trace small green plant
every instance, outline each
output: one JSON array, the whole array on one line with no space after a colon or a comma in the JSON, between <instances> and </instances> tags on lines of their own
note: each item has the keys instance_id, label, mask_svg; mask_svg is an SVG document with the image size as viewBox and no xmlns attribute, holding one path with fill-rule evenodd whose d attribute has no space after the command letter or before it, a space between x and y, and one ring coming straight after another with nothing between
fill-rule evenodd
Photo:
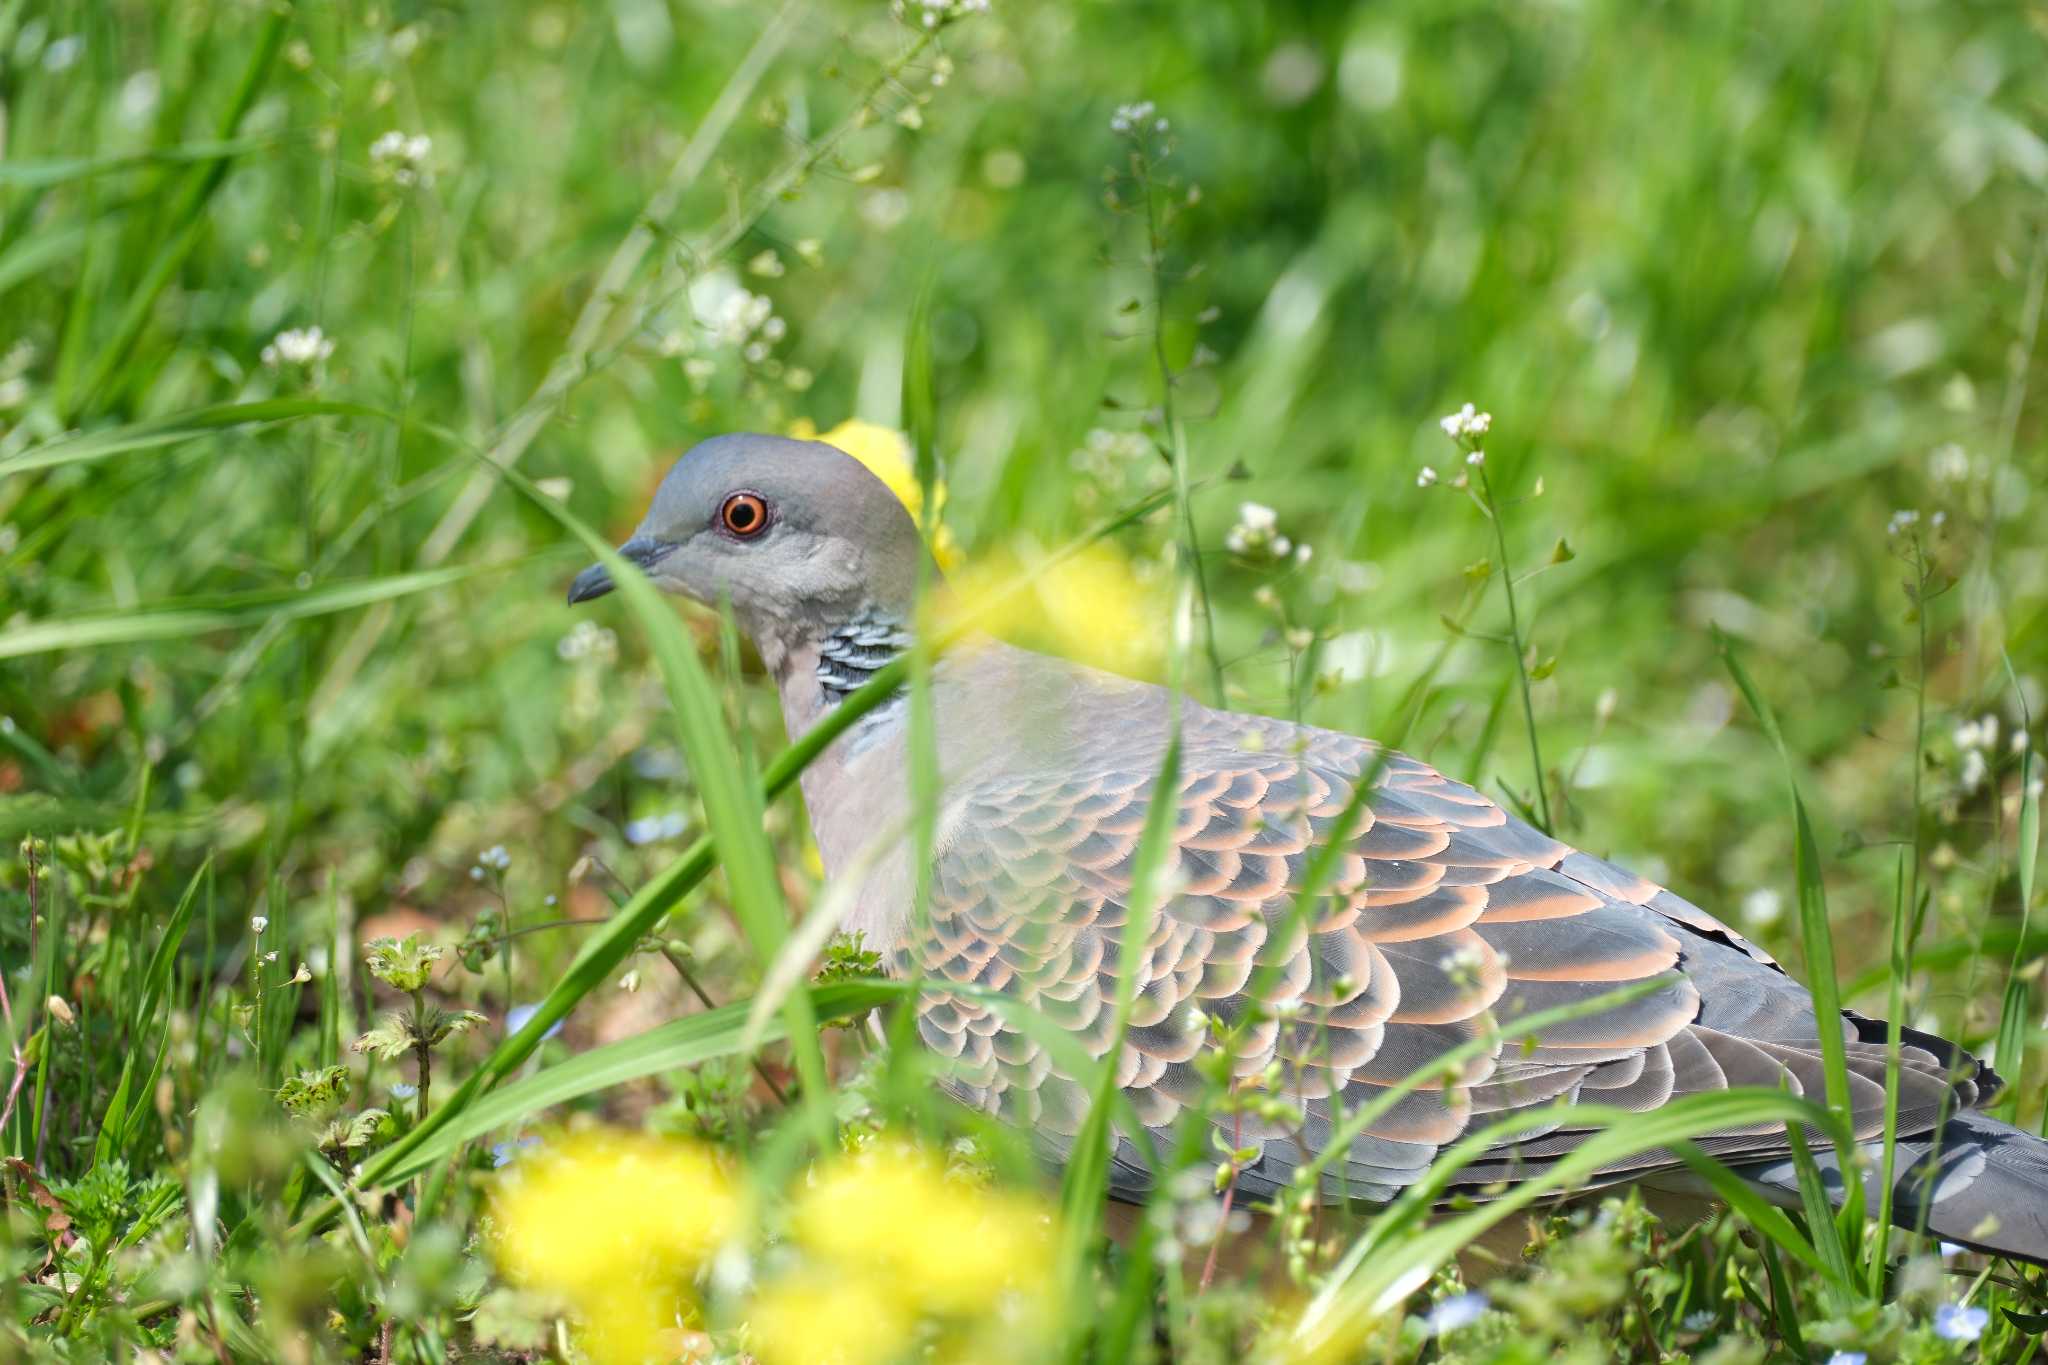
<instances>
[{"instance_id":1,"label":"small green plant","mask_svg":"<svg viewBox=\"0 0 2048 1365\"><path fill-rule=\"evenodd\" d=\"M411 998L407 1008L387 1014L379 1024L351 1043L352 1049L387 1061L410 1055L415 1064L416 1120L424 1121L429 1109L434 1048L487 1022L486 1017L475 1010L448 1010L426 999L426 988L445 950L414 933L401 940L386 937L365 945L365 966L372 976Z\"/></svg>"}]
</instances>

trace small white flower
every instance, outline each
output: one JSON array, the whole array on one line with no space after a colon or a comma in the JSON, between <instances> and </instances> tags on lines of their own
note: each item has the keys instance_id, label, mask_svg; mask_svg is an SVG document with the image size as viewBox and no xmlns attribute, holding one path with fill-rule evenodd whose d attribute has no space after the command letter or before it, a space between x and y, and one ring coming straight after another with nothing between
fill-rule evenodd
<instances>
[{"instance_id":1,"label":"small white flower","mask_svg":"<svg viewBox=\"0 0 2048 1365\"><path fill-rule=\"evenodd\" d=\"M1958 777L1959 783L1965 792L1973 792L1982 786L1988 774L1988 766L1982 749L1970 748L1963 751L1961 768Z\"/></svg>"},{"instance_id":2,"label":"small white flower","mask_svg":"<svg viewBox=\"0 0 2048 1365\"><path fill-rule=\"evenodd\" d=\"M510 856L504 845L495 845L478 855L478 863L484 867L501 872L509 870L511 862Z\"/></svg>"},{"instance_id":3,"label":"small white flower","mask_svg":"<svg viewBox=\"0 0 2048 1365\"><path fill-rule=\"evenodd\" d=\"M280 953L276 950L272 950L263 954L262 961L266 964L274 964L278 959Z\"/></svg>"},{"instance_id":4,"label":"small white flower","mask_svg":"<svg viewBox=\"0 0 2048 1365\"><path fill-rule=\"evenodd\" d=\"M1434 468L1429 466L1423 466L1418 473L1416 480L1417 488L1426 488L1430 487L1438 482L1438 475Z\"/></svg>"},{"instance_id":5,"label":"small white flower","mask_svg":"<svg viewBox=\"0 0 2048 1365\"><path fill-rule=\"evenodd\" d=\"M1490 430L1491 414L1477 410L1474 404L1467 402L1456 412L1441 418L1439 424L1442 430L1454 439L1460 440L1484 435Z\"/></svg>"},{"instance_id":6,"label":"small white flower","mask_svg":"<svg viewBox=\"0 0 2048 1365\"><path fill-rule=\"evenodd\" d=\"M1718 1315L1713 1310L1697 1310L1684 1316L1680 1324L1682 1329L1689 1332L1703 1332L1712 1326L1718 1319Z\"/></svg>"},{"instance_id":7,"label":"small white flower","mask_svg":"<svg viewBox=\"0 0 2048 1365\"><path fill-rule=\"evenodd\" d=\"M1437 965L1464 991L1470 991L1478 986L1480 976L1487 964L1486 956L1479 948L1468 945L1442 956Z\"/></svg>"},{"instance_id":8,"label":"small white flower","mask_svg":"<svg viewBox=\"0 0 2048 1365\"><path fill-rule=\"evenodd\" d=\"M1951 442L1935 448L1928 457L1928 474L1936 483L1954 483L1966 480L1971 473L1969 456L1961 445Z\"/></svg>"},{"instance_id":9,"label":"small white flower","mask_svg":"<svg viewBox=\"0 0 2048 1365\"><path fill-rule=\"evenodd\" d=\"M401 186L432 185L432 176L425 164L432 151L431 139L423 134L408 135L393 129L372 142L369 151L373 165Z\"/></svg>"},{"instance_id":10,"label":"small white flower","mask_svg":"<svg viewBox=\"0 0 2048 1365\"><path fill-rule=\"evenodd\" d=\"M1483 450L1476 449L1467 454L1466 463L1471 466L1482 466L1485 462L1485 456Z\"/></svg>"},{"instance_id":11,"label":"small white flower","mask_svg":"<svg viewBox=\"0 0 2048 1365\"><path fill-rule=\"evenodd\" d=\"M1777 922L1783 912L1783 898L1778 890L1768 887L1759 887L1748 893L1742 901L1741 911L1744 922L1752 927L1765 927Z\"/></svg>"},{"instance_id":12,"label":"small white flower","mask_svg":"<svg viewBox=\"0 0 2048 1365\"><path fill-rule=\"evenodd\" d=\"M1836 1350L1829 1357L1825 1365L1867 1365L1868 1357L1866 1353L1858 1351Z\"/></svg>"},{"instance_id":13,"label":"small white flower","mask_svg":"<svg viewBox=\"0 0 2048 1365\"><path fill-rule=\"evenodd\" d=\"M317 324L305 328L289 329L279 332L261 352L262 363L274 370L289 366L311 368L327 360L334 352L335 344Z\"/></svg>"},{"instance_id":14,"label":"small white flower","mask_svg":"<svg viewBox=\"0 0 2048 1365\"><path fill-rule=\"evenodd\" d=\"M1917 509L1899 509L1892 514L1887 523L1887 535L1895 537L1917 525L1922 517Z\"/></svg>"},{"instance_id":15,"label":"small white flower","mask_svg":"<svg viewBox=\"0 0 2048 1365\"><path fill-rule=\"evenodd\" d=\"M1155 115L1155 105L1149 99L1119 105L1109 122L1112 132L1119 134L1127 134L1145 125ZM1159 130L1164 131L1164 120L1159 120Z\"/></svg>"},{"instance_id":16,"label":"small white flower","mask_svg":"<svg viewBox=\"0 0 2048 1365\"><path fill-rule=\"evenodd\" d=\"M252 933L259 936L267 930L269 923L268 917L262 915L252 916L250 923Z\"/></svg>"},{"instance_id":17,"label":"small white flower","mask_svg":"<svg viewBox=\"0 0 2048 1365\"><path fill-rule=\"evenodd\" d=\"M1277 561L1286 559L1294 550L1293 542L1277 530L1277 513L1273 508L1254 502L1241 503L1238 521L1225 536L1225 546L1231 553L1249 560Z\"/></svg>"}]
</instances>

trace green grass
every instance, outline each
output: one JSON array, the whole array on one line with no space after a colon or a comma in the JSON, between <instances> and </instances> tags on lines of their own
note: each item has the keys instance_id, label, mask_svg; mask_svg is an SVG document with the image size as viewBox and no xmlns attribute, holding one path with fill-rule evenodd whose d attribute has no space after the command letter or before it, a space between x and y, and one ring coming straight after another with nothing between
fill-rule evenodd
<instances>
[{"instance_id":1,"label":"green grass","mask_svg":"<svg viewBox=\"0 0 2048 1365\"><path fill-rule=\"evenodd\" d=\"M482 1241L493 1143L596 1118L706 1139L737 1155L764 1209L781 1208L822 1149L888 1126L972 1153L977 1171L1060 1198L1011 1134L937 1102L913 1048L871 1052L823 1023L901 1000L842 942L810 987L803 923L824 903L792 779L823 737L788 743L759 666L717 621L639 592L570 612L567 578L631 527L673 453L710 433L860 417L904 430L969 554L1101 537L1190 596L1171 677L1194 694L1388 739L1710 908L1801 970L1832 963L1842 1004L1995 1049L2015 1122L2045 1122L2038 760L2010 747L2043 714L2048 661L2039 326L2048 267L2048 113L2039 16L2003 6L1058 5L1008 0L931 32L873 3L175 3L0 5L0 862L1 1359L387 1359L559 1351L547 1308L501 1288ZM1084 1160L1066 1177L1069 1354L1233 1360L1256 1341L1394 1360L2038 1359L2043 1278L1808 1206L1658 1223L1632 1204L1422 1215L1411 1200L1350 1228L1275 1220L1272 1277L1187 1272L1088 1234L1102 1168ZM361 943L416 929L449 950L418 1004L485 1018L432 1050L431 1112L416 1114L414 1065L349 1048L407 998L370 978ZM1487 1288L1493 1312L1440 1339L1425 1324L1460 1282L1450 1255L1485 1220L1531 1216L1532 1253ZM1270 504L1308 563L1258 568L1221 550L1243 499ZM1469 399L1495 414L1476 500L1437 419ZM1735 1111L1705 1105L1600 1141L1677 1143ZM1935 1305L1967 1296L1993 1316L1974 1345L1934 1334ZM740 1300L713 1284L702 1305L716 1350L742 1348ZM280 332L317 325L333 350L313 365L265 363ZM338 1066L338 1097L288 1117L279 1087ZM1139 151L1109 123L1140 98L1172 127ZM431 138L423 165L371 152L390 131Z\"/></svg>"}]
</instances>

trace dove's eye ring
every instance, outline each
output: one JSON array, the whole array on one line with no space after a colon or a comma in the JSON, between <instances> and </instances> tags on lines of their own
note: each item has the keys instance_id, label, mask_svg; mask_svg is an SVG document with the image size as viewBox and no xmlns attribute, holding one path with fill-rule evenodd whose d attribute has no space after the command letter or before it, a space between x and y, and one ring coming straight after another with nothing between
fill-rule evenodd
<instances>
[{"instance_id":1,"label":"dove's eye ring","mask_svg":"<svg viewBox=\"0 0 2048 1365\"><path fill-rule=\"evenodd\" d=\"M769 509L763 498L751 492L735 492L726 498L719 510L719 524L729 534L742 539L750 539L760 534L769 524Z\"/></svg>"}]
</instances>

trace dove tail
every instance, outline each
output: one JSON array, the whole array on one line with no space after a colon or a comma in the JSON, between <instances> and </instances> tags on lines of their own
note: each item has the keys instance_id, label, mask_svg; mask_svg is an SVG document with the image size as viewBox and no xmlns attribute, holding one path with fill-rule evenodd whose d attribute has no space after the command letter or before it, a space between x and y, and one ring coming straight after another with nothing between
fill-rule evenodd
<instances>
[{"instance_id":1,"label":"dove tail","mask_svg":"<svg viewBox=\"0 0 2048 1365\"><path fill-rule=\"evenodd\" d=\"M1928 1232L1944 1240L2038 1264L2048 1265L2048 1140L1979 1113L1966 1111L1946 1121L1937 1143L1924 1139L1914 1145L1924 1149L1895 1183L1895 1221L1905 1227L1923 1224Z\"/></svg>"}]
</instances>

